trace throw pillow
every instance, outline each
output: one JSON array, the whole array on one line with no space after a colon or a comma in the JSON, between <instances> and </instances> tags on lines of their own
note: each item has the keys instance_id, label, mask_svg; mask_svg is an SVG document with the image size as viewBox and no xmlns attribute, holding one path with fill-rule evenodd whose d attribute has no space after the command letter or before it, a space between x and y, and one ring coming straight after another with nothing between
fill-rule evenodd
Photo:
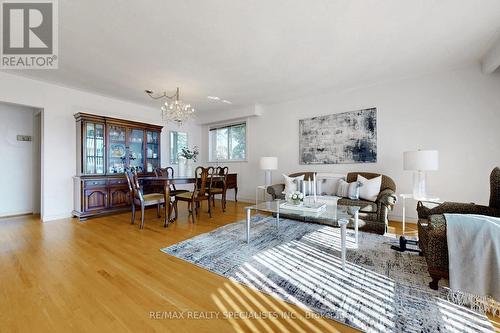
<instances>
[{"instance_id":1,"label":"throw pillow","mask_svg":"<svg viewBox=\"0 0 500 333\"><path fill-rule=\"evenodd\" d=\"M362 185L359 191L359 198L370 201L375 202L380 192L381 185L382 181L382 175L371 179L368 179L360 175L357 176L357 181L361 183Z\"/></svg>"},{"instance_id":2,"label":"throw pillow","mask_svg":"<svg viewBox=\"0 0 500 333\"><path fill-rule=\"evenodd\" d=\"M342 179L341 178L338 185L337 196L351 199L355 200L359 199L359 194L361 183L357 181L349 183Z\"/></svg>"},{"instance_id":3,"label":"throw pillow","mask_svg":"<svg viewBox=\"0 0 500 333\"><path fill-rule=\"evenodd\" d=\"M326 195L331 196L336 195L339 185L339 181L344 178L339 177L337 178L327 178L317 179L317 193L320 195Z\"/></svg>"},{"instance_id":4,"label":"throw pillow","mask_svg":"<svg viewBox=\"0 0 500 333\"><path fill-rule=\"evenodd\" d=\"M285 180L285 188L283 192L285 194L300 190L299 189L299 182L304 180L304 175L299 176L295 177L287 177L289 176L283 174L283 176Z\"/></svg>"}]
</instances>

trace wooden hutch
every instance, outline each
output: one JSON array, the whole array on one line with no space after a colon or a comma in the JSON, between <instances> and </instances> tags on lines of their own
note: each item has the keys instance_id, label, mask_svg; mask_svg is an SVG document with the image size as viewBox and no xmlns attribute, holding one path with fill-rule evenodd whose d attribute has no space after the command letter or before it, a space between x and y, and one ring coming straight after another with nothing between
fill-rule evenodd
<instances>
[{"instance_id":1,"label":"wooden hutch","mask_svg":"<svg viewBox=\"0 0 500 333\"><path fill-rule=\"evenodd\" d=\"M83 113L75 113L77 138L77 168L74 180L74 206L73 215L82 219L101 214L123 211L130 209L130 201L128 185L124 173L126 167L135 167L143 174L153 174L155 168L161 166L161 151L160 146L162 126L148 124Z\"/></svg>"}]
</instances>

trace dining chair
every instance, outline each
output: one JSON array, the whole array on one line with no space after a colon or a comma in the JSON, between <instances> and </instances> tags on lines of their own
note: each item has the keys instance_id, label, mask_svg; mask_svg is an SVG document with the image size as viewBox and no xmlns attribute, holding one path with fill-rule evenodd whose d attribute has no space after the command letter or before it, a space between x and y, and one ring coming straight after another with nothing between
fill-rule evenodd
<instances>
[{"instance_id":1,"label":"dining chair","mask_svg":"<svg viewBox=\"0 0 500 333\"><path fill-rule=\"evenodd\" d=\"M169 191L172 204L173 202L174 204L170 206L173 207L175 215L174 220L176 220L178 215L178 210L176 205L175 204L175 196L182 193L186 193L190 191L189 190L181 189L177 189L174 183L169 185ZM155 172L156 177L163 177L174 178L174 169L171 167L167 167L165 168L155 168L154 172Z\"/></svg>"},{"instance_id":2,"label":"dining chair","mask_svg":"<svg viewBox=\"0 0 500 333\"><path fill-rule=\"evenodd\" d=\"M213 182L212 186L210 190L210 194L213 206L215 207L215 195L221 195L221 208L224 213L226 209L226 201L227 183L228 167L219 167L221 166L215 168L215 175L217 177ZM218 178L222 176L222 178Z\"/></svg>"},{"instance_id":3,"label":"dining chair","mask_svg":"<svg viewBox=\"0 0 500 333\"><path fill-rule=\"evenodd\" d=\"M157 168L154 170L155 174L157 177L161 176L163 177L174 178L174 170L171 166L166 168ZM185 192L189 192L189 190L180 189L176 189L176 188L175 184L170 184L169 188L171 193L175 194L179 194Z\"/></svg>"},{"instance_id":4,"label":"dining chair","mask_svg":"<svg viewBox=\"0 0 500 333\"><path fill-rule=\"evenodd\" d=\"M199 215L199 211L201 208L201 204L204 200L208 202L208 212L211 219L212 215L210 201L210 181L209 176L210 168L204 168L200 166L195 169L195 175L194 190L191 192L181 193L175 196L174 209L178 210L176 207L179 201L183 201L188 203L188 210L194 224L195 222L195 215Z\"/></svg>"},{"instance_id":5,"label":"dining chair","mask_svg":"<svg viewBox=\"0 0 500 333\"><path fill-rule=\"evenodd\" d=\"M125 176L126 176L129 188L132 206L132 213L131 224L135 224L135 216L136 206L140 206L141 212L141 220L140 229L144 229L145 217L145 207L156 205L157 207L157 216L161 218L160 210L160 206L165 203L165 196L161 193L157 193L143 194L143 190L139 183L137 174L136 170L134 168L125 170Z\"/></svg>"}]
</instances>

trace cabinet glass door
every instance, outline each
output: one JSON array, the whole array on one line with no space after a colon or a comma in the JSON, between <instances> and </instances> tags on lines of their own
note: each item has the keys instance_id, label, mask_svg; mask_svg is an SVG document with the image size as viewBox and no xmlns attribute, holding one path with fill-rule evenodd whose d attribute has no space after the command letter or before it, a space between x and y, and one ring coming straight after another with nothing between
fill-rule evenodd
<instances>
[{"instance_id":1,"label":"cabinet glass door","mask_svg":"<svg viewBox=\"0 0 500 333\"><path fill-rule=\"evenodd\" d=\"M87 122L85 126L85 167L84 174L104 174L104 124Z\"/></svg>"},{"instance_id":2,"label":"cabinet glass door","mask_svg":"<svg viewBox=\"0 0 500 333\"><path fill-rule=\"evenodd\" d=\"M147 131L146 140L147 138L146 147L146 154L147 158L146 171L149 172L153 172L155 168L160 167L160 160L159 145L160 137L158 132L151 131Z\"/></svg>"},{"instance_id":3,"label":"cabinet glass door","mask_svg":"<svg viewBox=\"0 0 500 333\"><path fill-rule=\"evenodd\" d=\"M108 125L108 135L109 139L108 150L108 173L112 174L117 173L124 173L125 163L127 158L126 141L126 128L124 127L113 125Z\"/></svg>"},{"instance_id":4,"label":"cabinet glass door","mask_svg":"<svg viewBox=\"0 0 500 333\"><path fill-rule=\"evenodd\" d=\"M129 167L135 167L138 172L144 172L144 130L136 129L131 129L129 133L128 145L129 149Z\"/></svg>"}]
</instances>

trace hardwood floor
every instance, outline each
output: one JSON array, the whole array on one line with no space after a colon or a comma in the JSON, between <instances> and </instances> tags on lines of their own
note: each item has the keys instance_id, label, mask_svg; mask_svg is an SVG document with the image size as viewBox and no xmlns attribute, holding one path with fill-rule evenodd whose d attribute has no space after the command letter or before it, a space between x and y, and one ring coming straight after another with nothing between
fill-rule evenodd
<instances>
[{"instance_id":1,"label":"hardwood floor","mask_svg":"<svg viewBox=\"0 0 500 333\"><path fill-rule=\"evenodd\" d=\"M195 225L188 221L185 205L179 205L180 219L164 230L161 218L156 218L156 210L148 210L145 229L139 231L138 224L130 225L130 213L92 219L85 222L70 219L40 223L36 217L30 216L0 219L0 332L223 332L357 332L337 322L320 318L308 318L302 309L236 283L163 253L158 249L244 218L243 203L228 202L227 212L222 215L218 201L214 216L211 220L204 209ZM226 314L261 314L270 317L264 320L233 318L221 318ZM394 232L398 232L399 224L391 223ZM411 224L409 234L416 231ZM197 315L206 318L188 318ZM183 316L188 320L173 318ZM170 319L166 317L170 310Z\"/></svg>"}]
</instances>

